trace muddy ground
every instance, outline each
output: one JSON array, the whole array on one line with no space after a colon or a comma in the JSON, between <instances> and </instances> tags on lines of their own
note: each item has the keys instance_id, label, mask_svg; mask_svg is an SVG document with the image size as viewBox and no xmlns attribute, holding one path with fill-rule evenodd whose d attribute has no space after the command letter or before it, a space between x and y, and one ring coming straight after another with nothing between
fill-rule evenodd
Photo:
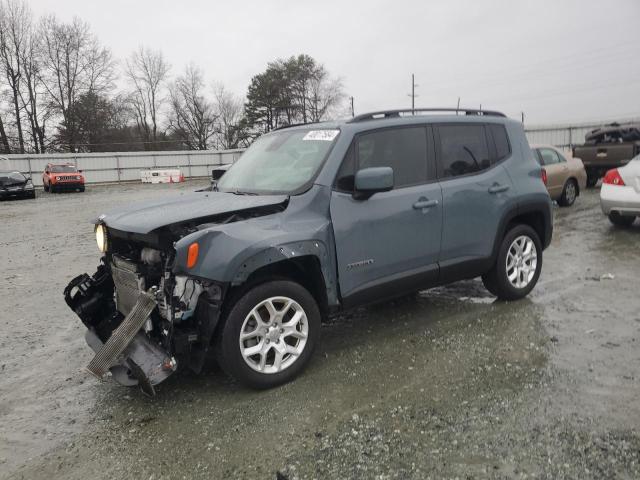
<instances>
[{"instance_id":1,"label":"muddy ground","mask_svg":"<svg viewBox=\"0 0 640 480\"><path fill-rule=\"evenodd\" d=\"M194 182L180 185L90 187L85 194L41 194L36 200L0 202L0 478L143 478L147 479L200 478L377 478L381 479L464 478L640 478L640 221L630 230L613 229L599 211L597 190L586 191L573 208L555 209L555 233L551 247L545 252L542 278L528 299L512 303L495 302L475 279L335 318L322 329L323 341L307 371L293 383L263 393L243 389L213 367L204 376L176 375L163 385L154 400L109 382L101 383L83 371L92 354L84 342L82 325L64 303L61 292L70 278L85 271L93 272L99 256L89 219L118 204L195 189Z\"/></svg>"}]
</instances>

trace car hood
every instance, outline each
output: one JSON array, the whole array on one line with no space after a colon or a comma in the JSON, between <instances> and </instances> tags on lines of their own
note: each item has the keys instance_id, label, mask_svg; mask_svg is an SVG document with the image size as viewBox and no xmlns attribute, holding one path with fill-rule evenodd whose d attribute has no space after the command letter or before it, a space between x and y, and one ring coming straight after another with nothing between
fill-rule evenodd
<instances>
[{"instance_id":1,"label":"car hood","mask_svg":"<svg viewBox=\"0 0 640 480\"><path fill-rule=\"evenodd\" d=\"M289 198L285 195L242 195L220 192L195 192L146 202L136 203L104 214L97 218L93 223L104 223L109 227L120 231L144 234L149 233L159 228L188 221L201 220L204 224L209 218L222 214L281 204Z\"/></svg>"}]
</instances>

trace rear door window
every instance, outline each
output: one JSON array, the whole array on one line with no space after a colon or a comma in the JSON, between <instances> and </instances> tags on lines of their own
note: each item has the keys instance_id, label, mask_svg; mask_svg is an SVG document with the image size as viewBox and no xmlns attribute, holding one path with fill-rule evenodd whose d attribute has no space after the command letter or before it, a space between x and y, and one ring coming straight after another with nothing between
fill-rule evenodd
<instances>
[{"instance_id":1,"label":"rear door window","mask_svg":"<svg viewBox=\"0 0 640 480\"><path fill-rule=\"evenodd\" d=\"M556 164L561 161L556 151L551 149L545 148L541 148L538 150L542 161L542 165L545 166Z\"/></svg>"},{"instance_id":2,"label":"rear door window","mask_svg":"<svg viewBox=\"0 0 640 480\"><path fill-rule=\"evenodd\" d=\"M439 177L444 178L461 176L476 173L489 168L492 164L484 125L475 125L452 124L448 125L439 125L437 129L439 140Z\"/></svg>"}]
</instances>

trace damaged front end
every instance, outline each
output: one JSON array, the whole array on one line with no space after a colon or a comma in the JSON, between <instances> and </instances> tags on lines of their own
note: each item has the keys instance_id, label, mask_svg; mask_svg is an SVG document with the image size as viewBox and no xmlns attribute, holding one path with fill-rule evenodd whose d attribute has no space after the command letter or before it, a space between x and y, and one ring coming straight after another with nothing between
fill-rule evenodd
<instances>
[{"instance_id":1,"label":"damaged front end","mask_svg":"<svg viewBox=\"0 0 640 480\"><path fill-rule=\"evenodd\" d=\"M203 367L219 317L224 286L213 281L173 273L175 251L173 247L174 240L180 236L169 232L162 234L135 234L109 229L109 248L93 276L84 274L74 278L64 290L65 301L80 318L88 330L85 339L96 355L86 368L100 379L110 373L117 382L127 386L139 385L146 394L155 395L155 387L180 367L187 367L199 374Z\"/></svg>"}]
</instances>

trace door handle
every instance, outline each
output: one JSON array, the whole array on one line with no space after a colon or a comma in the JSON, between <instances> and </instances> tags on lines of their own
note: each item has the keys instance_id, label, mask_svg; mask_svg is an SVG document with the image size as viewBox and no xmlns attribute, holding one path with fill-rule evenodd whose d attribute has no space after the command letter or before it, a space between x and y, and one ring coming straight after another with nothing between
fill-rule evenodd
<instances>
[{"instance_id":1,"label":"door handle","mask_svg":"<svg viewBox=\"0 0 640 480\"><path fill-rule=\"evenodd\" d=\"M489 186L488 192L492 194L500 193L506 191L510 188L509 185L501 185L496 183L490 187Z\"/></svg>"},{"instance_id":2,"label":"door handle","mask_svg":"<svg viewBox=\"0 0 640 480\"><path fill-rule=\"evenodd\" d=\"M416 209L422 209L423 211L430 208L434 207L438 205L438 201L437 200L433 200L423 199L422 198L413 204L413 208Z\"/></svg>"}]
</instances>

